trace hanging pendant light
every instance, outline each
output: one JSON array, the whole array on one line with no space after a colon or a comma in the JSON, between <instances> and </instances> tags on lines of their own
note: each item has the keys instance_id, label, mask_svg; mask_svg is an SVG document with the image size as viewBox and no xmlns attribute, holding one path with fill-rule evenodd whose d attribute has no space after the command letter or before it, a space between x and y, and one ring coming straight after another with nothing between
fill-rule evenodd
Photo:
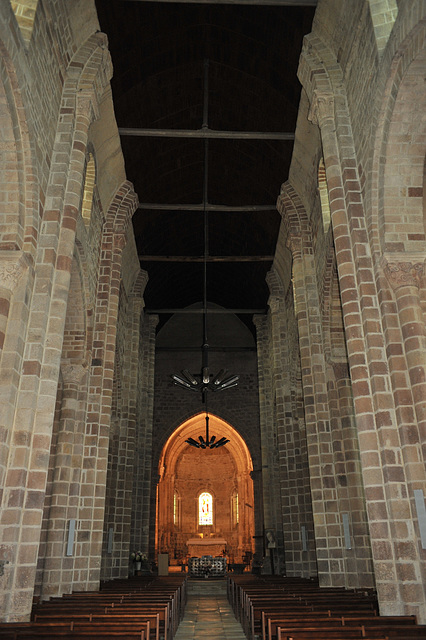
<instances>
[{"instance_id":1,"label":"hanging pendant light","mask_svg":"<svg viewBox=\"0 0 426 640\"><path fill-rule=\"evenodd\" d=\"M209 436L209 418L207 404L207 395L209 391L216 393L237 386L240 375L228 375L228 369L221 369L216 375L211 376L209 368L209 346L207 338L207 261L209 253L208 220L208 211L207 207L208 197L208 140L207 137L204 141L204 164L203 197L204 239L203 284L203 343L201 349L201 372L199 376L194 375L186 369L182 370L180 374L171 374L174 384L182 388L197 392L201 392L202 400L205 405L206 435L198 437L198 441L190 437L185 442L196 448L204 449L216 449L230 442L225 436L216 441L216 436ZM208 61L204 61L204 86L203 129L208 129Z\"/></svg>"}]
</instances>

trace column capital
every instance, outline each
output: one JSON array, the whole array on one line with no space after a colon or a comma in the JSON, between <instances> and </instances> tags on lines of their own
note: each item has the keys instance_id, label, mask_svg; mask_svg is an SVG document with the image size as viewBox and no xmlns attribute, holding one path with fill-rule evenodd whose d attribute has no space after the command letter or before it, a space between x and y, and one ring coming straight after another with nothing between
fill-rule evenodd
<instances>
[{"instance_id":1,"label":"column capital","mask_svg":"<svg viewBox=\"0 0 426 640\"><path fill-rule=\"evenodd\" d=\"M126 238L126 234L123 232L119 231L119 232L114 233L113 242L113 246L118 249L123 250L126 245L127 240Z\"/></svg>"},{"instance_id":2,"label":"column capital","mask_svg":"<svg viewBox=\"0 0 426 640\"><path fill-rule=\"evenodd\" d=\"M407 255L408 260L401 260L400 257L386 256L382 256L382 266L386 277L392 289L395 291L401 287L406 286L413 286L419 289L421 285L424 274L424 260L420 261L417 257Z\"/></svg>"},{"instance_id":3,"label":"column capital","mask_svg":"<svg viewBox=\"0 0 426 640\"><path fill-rule=\"evenodd\" d=\"M272 313L276 313L280 311L281 305L283 301L282 298L275 295L270 295L268 299L268 305Z\"/></svg>"},{"instance_id":4,"label":"column capital","mask_svg":"<svg viewBox=\"0 0 426 640\"><path fill-rule=\"evenodd\" d=\"M82 115L86 117L91 121L98 120L100 115L98 102L96 93L94 87L89 87L91 88L80 89L77 95L77 114Z\"/></svg>"},{"instance_id":5,"label":"column capital","mask_svg":"<svg viewBox=\"0 0 426 640\"><path fill-rule=\"evenodd\" d=\"M28 255L22 252L12 251L0 251L0 287L5 289L13 293L22 275L28 268L30 264L30 259Z\"/></svg>"},{"instance_id":6,"label":"column capital","mask_svg":"<svg viewBox=\"0 0 426 640\"><path fill-rule=\"evenodd\" d=\"M324 91L314 90L312 99L307 119L321 128L323 126L327 119L334 120L334 94L330 91Z\"/></svg>"}]
</instances>

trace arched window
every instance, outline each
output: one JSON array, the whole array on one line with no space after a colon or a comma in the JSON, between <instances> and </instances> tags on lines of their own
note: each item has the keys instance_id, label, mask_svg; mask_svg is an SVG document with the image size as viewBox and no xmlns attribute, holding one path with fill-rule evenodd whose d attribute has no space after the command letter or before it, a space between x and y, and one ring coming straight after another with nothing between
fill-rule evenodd
<instances>
[{"instance_id":1,"label":"arched window","mask_svg":"<svg viewBox=\"0 0 426 640\"><path fill-rule=\"evenodd\" d=\"M213 499L211 494L206 492L202 492L199 497L198 520L199 525L213 525Z\"/></svg>"},{"instance_id":2,"label":"arched window","mask_svg":"<svg viewBox=\"0 0 426 640\"><path fill-rule=\"evenodd\" d=\"M326 175L324 162L323 158L321 158L318 169L318 186L320 198L323 224L324 234L327 234L330 224L330 208L328 192L328 188L326 180Z\"/></svg>"},{"instance_id":3,"label":"arched window","mask_svg":"<svg viewBox=\"0 0 426 640\"><path fill-rule=\"evenodd\" d=\"M239 508L238 493L235 491L232 496L232 522L234 526L238 524L239 522Z\"/></svg>"},{"instance_id":4,"label":"arched window","mask_svg":"<svg viewBox=\"0 0 426 640\"><path fill-rule=\"evenodd\" d=\"M173 513L173 517L174 525L177 526L179 525L179 496L177 492L175 490L174 494Z\"/></svg>"},{"instance_id":5,"label":"arched window","mask_svg":"<svg viewBox=\"0 0 426 640\"><path fill-rule=\"evenodd\" d=\"M90 153L87 161L84 186L82 206L82 217L87 227L90 222L92 210L93 196L95 184L96 172L95 160L92 154Z\"/></svg>"}]
</instances>

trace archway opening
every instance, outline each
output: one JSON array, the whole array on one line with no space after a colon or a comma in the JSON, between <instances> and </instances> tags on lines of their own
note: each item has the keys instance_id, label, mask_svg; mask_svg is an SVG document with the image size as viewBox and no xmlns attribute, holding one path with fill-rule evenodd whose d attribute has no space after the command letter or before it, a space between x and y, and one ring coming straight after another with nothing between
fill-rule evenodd
<instances>
[{"instance_id":1,"label":"archway opening","mask_svg":"<svg viewBox=\"0 0 426 640\"><path fill-rule=\"evenodd\" d=\"M190 557L200 557L204 555L225 556L228 562L250 564L254 551L254 497L252 476L252 460L247 446L242 438L232 426L215 415L209 414L211 433L231 440L227 445L216 449L197 449L184 442L190 437L197 440L199 435L205 433L205 412L195 415L179 426L169 438L162 451L158 468L159 478L157 497L156 540L156 553L169 553L170 566L185 564Z\"/></svg>"}]
</instances>

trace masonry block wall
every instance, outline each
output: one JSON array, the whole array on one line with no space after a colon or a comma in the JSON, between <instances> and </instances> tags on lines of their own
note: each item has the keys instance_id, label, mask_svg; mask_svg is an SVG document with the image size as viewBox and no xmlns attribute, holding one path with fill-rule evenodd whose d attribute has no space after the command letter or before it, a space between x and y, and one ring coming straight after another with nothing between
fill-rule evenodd
<instances>
[{"instance_id":1,"label":"masonry block wall","mask_svg":"<svg viewBox=\"0 0 426 640\"><path fill-rule=\"evenodd\" d=\"M255 327L241 350L209 354L212 371L225 367L241 376L239 387L212 397L208 409L237 430L246 443L252 457L256 534L261 541L265 528L275 530L278 546L266 555L264 567L306 576L318 574L321 585L376 586L382 614L415 614L426 624L426 553L420 515L426 493L426 286L423 268L426 256L424 178L426 97L424 83L426 25L423 1L319 0L311 34L306 36L298 70L302 91L291 171L277 201L282 223L274 264L268 277L269 313L254 319ZM0 126L4 147L0 160L0 456L0 612L5 621L27 620L34 594L43 599L73 590L96 589L101 577L125 576L131 549L154 553L158 462L167 439L182 422L203 411L201 399L172 385L170 374L185 368L200 371L201 342L179 352L168 350L162 328L156 336L157 317L143 314L143 295L147 274L140 272L130 221L138 200L125 175L110 88L112 65L92 0L44 0L38 3L0 2ZM264 545L256 543L256 554L263 555Z\"/></svg>"},{"instance_id":2,"label":"masonry block wall","mask_svg":"<svg viewBox=\"0 0 426 640\"><path fill-rule=\"evenodd\" d=\"M333 426L338 415L345 434L345 447L355 459L347 467L357 488L358 535L367 568L365 518L360 500L363 487L374 574L382 613L414 613L425 622L425 551L422 545L415 496L426 492L424 446L425 351L424 284L425 238L423 189L424 181L424 130L417 116L423 109L425 94L417 67L424 64L424 3L357 3L325 1L318 6L311 34L306 37L298 71L303 88L294 158L289 181L300 199L300 211L305 211L309 223L293 244L297 249L307 241L314 253L316 289L319 293L318 304L332 306L328 331L332 331L324 357L330 360L323 377L331 401L328 418ZM342 352L333 273L333 259L330 254L327 267L320 256L321 244L314 240L319 224L313 217L319 212L311 190L321 154L324 162L350 381L338 351ZM283 202L281 210L291 232L290 205ZM334 480L340 507L346 501L336 475ZM334 440L336 471L342 463ZM332 298L327 303L325 280ZM362 483L356 479L360 464ZM315 473L311 462L311 484ZM325 545L332 551L333 540ZM340 348L332 350L337 339ZM313 494L314 521L316 502Z\"/></svg>"},{"instance_id":3,"label":"masonry block wall","mask_svg":"<svg viewBox=\"0 0 426 640\"><path fill-rule=\"evenodd\" d=\"M0 355L1 506L0 523L2 580L0 590L0 609L4 620L28 620L34 594L44 598L77 589L95 588L99 584L105 504L107 461L123 248L133 253L129 263L138 264L128 225L137 202L131 186L127 183L113 113L109 81L112 69L104 35L100 33L93 2L49 2L38 4L30 25L22 32L22 15L15 16L14 10L24 3L1 3L0 11L2 49L0 91L2 98L1 124L9 150L0 169L6 208L1 218L0 245L1 350ZM126 269L126 283L136 277L134 270ZM107 134L110 143L102 144Z\"/></svg>"}]
</instances>

